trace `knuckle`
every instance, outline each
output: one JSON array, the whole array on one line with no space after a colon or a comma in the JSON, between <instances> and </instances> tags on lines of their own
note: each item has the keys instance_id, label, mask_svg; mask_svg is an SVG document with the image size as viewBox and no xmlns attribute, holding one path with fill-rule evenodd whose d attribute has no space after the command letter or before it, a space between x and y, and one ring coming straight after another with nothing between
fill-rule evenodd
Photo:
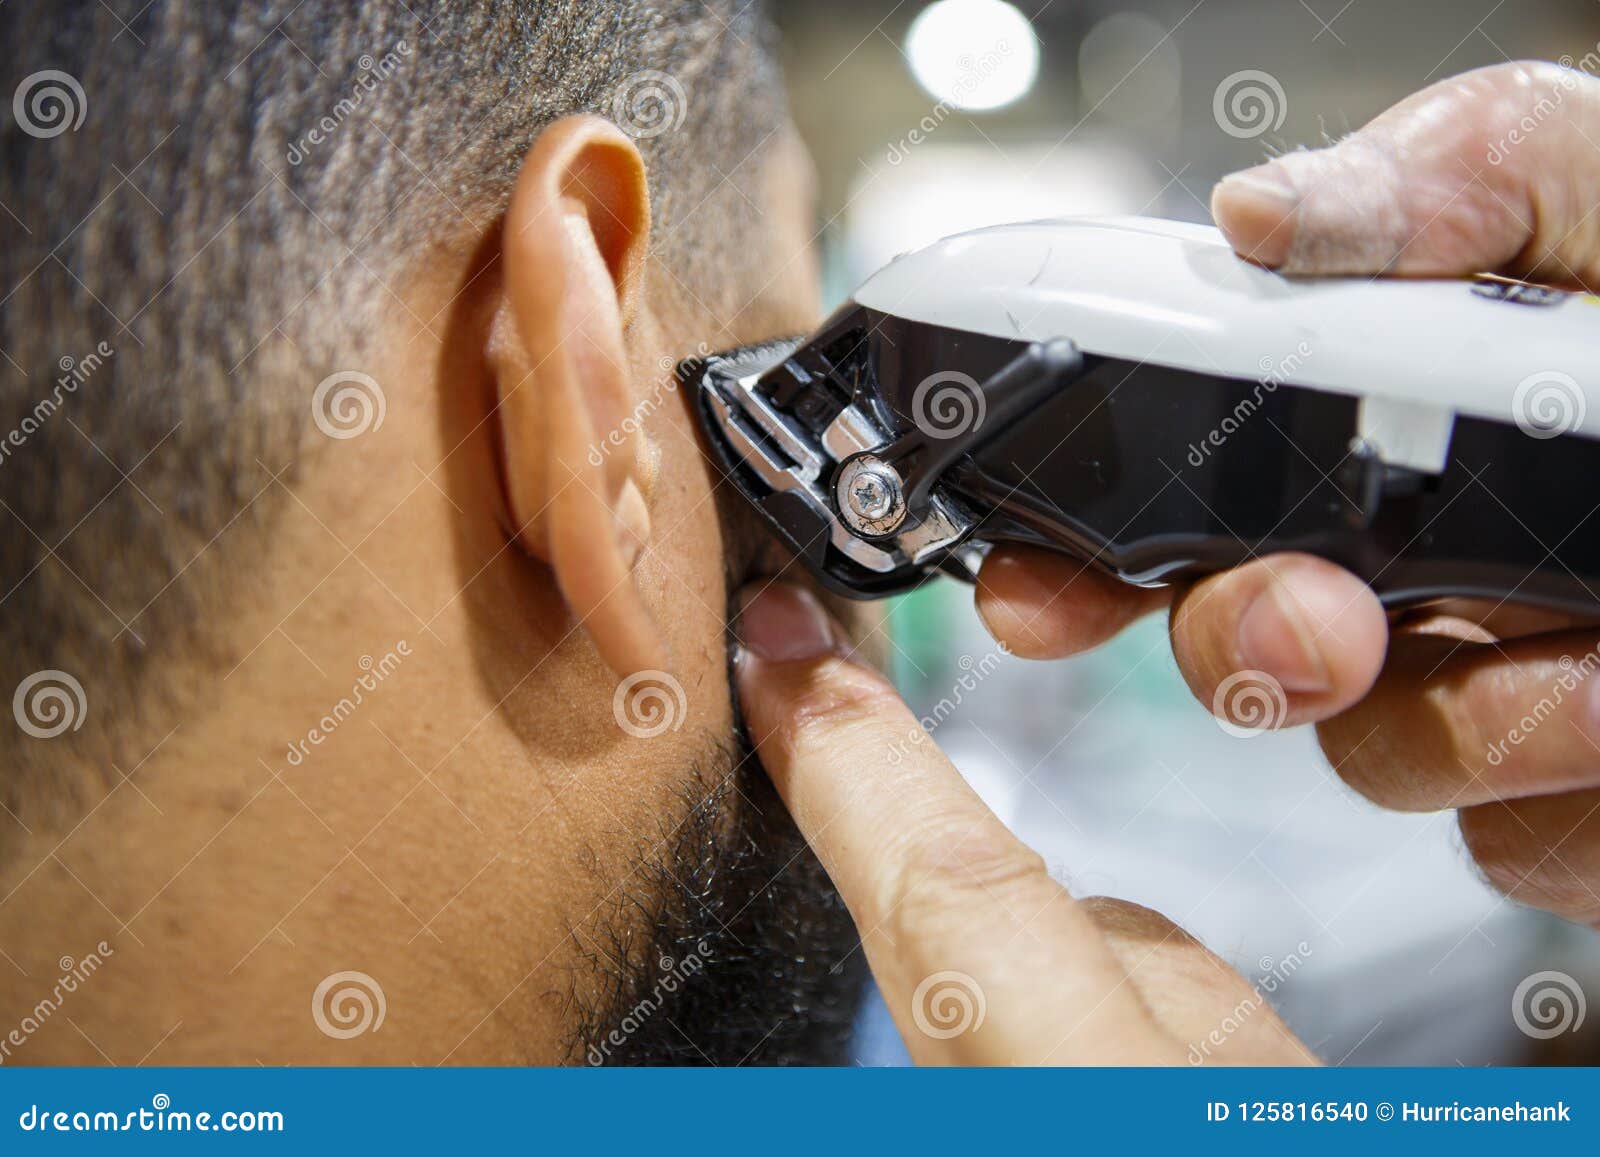
<instances>
[{"instance_id":1,"label":"knuckle","mask_svg":"<svg viewBox=\"0 0 1600 1157\"><path fill-rule=\"evenodd\" d=\"M1520 822L1509 806L1502 804L1487 804L1461 810L1458 821L1463 843L1485 881L1495 890L1517 902L1581 922L1600 920L1600 881L1586 880L1555 855L1555 851Z\"/></svg>"},{"instance_id":2,"label":"knuckle","mask_svg":"<svg viewBox=\"0 0 1600 1157\"><path fill-rule=\"evenodd\" d=\"M1050 881L1044 860L988 816L976 820L969 814L919 824L914 834L889 857L894 866L885 876L877 901L881 918L897 941L903 935L911 943L944 932L960 933L976 907L1002 907L1019 892Z\"/></svg>"},{"instance_id":3,"label":"knuckle","mask_svg":"<svg viewBox=\"0 0 1600 1157\"><path fill-rule=\"evenodd\" d=\"M1354 773L1361 770L1363 761L1361 735L1354 724L1355 712L1345 712L1317 724L1315 729L1319 745L1325 757L1348 783L1351 777L1346 772Z\"/></svg>"},{"instance_id":4,"label":"knuckle","mask_svg":"<svg viewBox=\"0 0 1600 1157\"><path fill-rule=\"evenodd\" d=\"M1600 91L1600 84L1586 67L1574 67L1574 63L1592 65L1593 61L1575 62L1568 58L1558 61L1529 58L1505 62L1494 69L1495 79L1508 88L1520 93L1525 105L1533 105L1555 90L1581 91L1591 97Z\"/></svg>"},{"instance_id":5,"label":"knuckle","mask_svg":"<svg viewBox=\"0 0 1600 1157\"><path fill-rule=\"evenodd\" d=\"M1170 942L1179 947L1199 946L1200 942L1187 931L1159 911L1134 902L1105 896L1091 896L1078 902L1099 928L1109 936L1158 942Z\"/></svg>"},{"instance_id":6,"label":"knuckle","mask_svg":"<svg viewBox=\"0 0 1600 1157\"><path fill-rule=\"evenodd\" d=\"M1171 992L1208 995L1215 998L1238 993L1245 983L1239 972L1222 962L1197 938L1162 913L1143 905L1098 895L1078 901L1118 957L1129 967ZM1166 998L1161 994L1146 997L1160 1005Z\"/></svg>"},{"instance_id":7,"label":"knuckle","mask_svg":"<svg viewBox=\"0 0 1600 1157\"><path fill-rule=\"evenodd\" d=\"M1385 718L1375 720L1367 713L1359 710L1342 714L1317 725L1319 743L1332 768L1345 784L1371 803L1387 809L1401 811L1432 810L1423 761L1428 758L1412 751L1414 724Z\"/></svg>"},{"instance_id":8,"label":"knuckle","mask_svg":"<svg viewBox=\"0 0 1600 1157\"><path fill-rule=\"evenodd\" d=\"M1574 774L1570 729L1559 724L1564 713L1562 693L1552 674L1547 684L1535 667L1524 671L1504 662L1482 664L1438 697L1438 709L1445 721L1448 752L1462 772L1464 802L1473 803L1491 796L1511 797L1532 794L1539 784Z\"/></svg>"},{"instance_id":9,"label":"knuckle","mask_svg":"<svg viewBox=\"0 0 1600 1157\"><path fill-rule=\"evenodd\" d=\"M1585 88L1593 79L1581 70L1546 60L1518 59L1468 72L1441 82L1441 86L1470 110L1489 121L1488 130L1498 129L1521 119L1541 100L1550 101L1551 94L1559 90Z\"/></svg>"},{"instance_id":10,"label":"knuckle","mask_svg":"<svg viewBox=\"0 0 1600 1157\"><path fill-rule=\"evenodd\" d=\"M899 704L899 698L892 688L875 673L835 660L823 665L812 677L794 689L776 728L778 741L787 749L803 753L823 744L836 743L840 736L863 730L883 715L885 709Z\"/></svg>"},{"instance_id":11,"label":"knuckle","mask_svg":"<svg viewBox=\"0 0 1600 1157\"><path fill-rule=\"evenodd\" d=\"M1454 756L1470 767L1482 769L1492 745L1489 733L1505 715L1505 705L1515 697L1515 688L1507 683L1512 674L1504 664L1491 664L1472 670L1453 687L1446 683L1433 698L1435 706L1443 718Z\"/></svg>"},{"instance_id":12,"label":"knuckle","mask_svg":"<svg viewBox=\"0 0 1600 1157\"><path fill-rule=\"evenodd\" d=\"M1515 873L1512 854L1504 835L1509 818L1504 806L1490 804L1464 809L1458 815L1458 827L1466 850L1490 883L1498 887L1497 880L1510 880Z\"/></svg>"},{"instance_id":13,"label":"knuckle","mask_svg":"<svg viewBox=\"0 0 1600 1157\"><path fill-rule=\"evenodd\" d=\"M1489 782L1506 774L1492 757L1489 730L1502 715L1507 692L1503 672L1487 666L1458 677L1413 684L1409 667L1387 677L1388 689L1371 700L1319 724L1316 731L1323 751L1342 780L1370 802L1394 811L1428 811L1474 803L1486 797Z\"/></svg>"}]
</instances>

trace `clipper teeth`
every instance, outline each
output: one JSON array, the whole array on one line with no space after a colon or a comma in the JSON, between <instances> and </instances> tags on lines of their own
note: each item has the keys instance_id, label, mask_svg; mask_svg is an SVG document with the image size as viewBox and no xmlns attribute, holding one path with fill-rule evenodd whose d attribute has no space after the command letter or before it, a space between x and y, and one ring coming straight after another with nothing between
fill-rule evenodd
<instances>
[{"instance_id":1,"label":"clipper teeth","mask_svg":"<svg viewBox=\"0 0 1600 1157\"><path fill-rule=\"evenodd\" d=\"M763 370L791 355L804 341L803 336L769 341L740 347L706 357L696 357L685 360L677 367L677 377L680 385L692 385L700 379L708 365L715 363L719 370L736 377Z\"/></svg>"},{"instance_id":2,"label":"clipper teeth","mask_svg":"<svg viewBox=\"0 0 1600 1157\"><path fill-rule=\"evenodd\" d=\"M803 342L805 338L799 336L782 339L776 339L739 348L720 355L721 359L736 367L741 368L769 365L791 355Z\"/></svg>"}]
</instances>

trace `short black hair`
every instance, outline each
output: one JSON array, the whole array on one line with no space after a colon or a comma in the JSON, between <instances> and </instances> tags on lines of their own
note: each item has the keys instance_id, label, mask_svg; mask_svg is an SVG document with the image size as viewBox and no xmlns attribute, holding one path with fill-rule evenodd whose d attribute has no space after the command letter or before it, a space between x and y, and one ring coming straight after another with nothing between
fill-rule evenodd
<instances>
[{"instance_id":1,"label":"short black hair","mask_svg":"<svg viewBox=\"0 0 1600 1157\"><path fill-rule=\"evenodd\" d=\"M368 324L398 304L388 288L421 250L489 229L505 207L520 159L544 124L578 110L610 115L637 137L651 173L657 251L687 284L703 287L737 274L726 252L731 239L750 236L758 155L785 118L765 15L751 0L437 0L236 0L223 4L161 0L12 0L0 6L0 97L12 97L0 120L0 676L6 696L43 671L34 695L66 676L99 705L88 728L61 741L81 764L116 724L107 706L158 702L168 661L211 646L204 622L236 598L246 569L228 564L236 541L271 528L278 481L292 482L311 441L311 394L329 374L361 365ZM63 726L60 715L37 718L0 739L0 802L14 809L42 800L41 784L65 751L33 737ZM71 691L54 705L73 713Z\"/></svg>"}]
</instances>

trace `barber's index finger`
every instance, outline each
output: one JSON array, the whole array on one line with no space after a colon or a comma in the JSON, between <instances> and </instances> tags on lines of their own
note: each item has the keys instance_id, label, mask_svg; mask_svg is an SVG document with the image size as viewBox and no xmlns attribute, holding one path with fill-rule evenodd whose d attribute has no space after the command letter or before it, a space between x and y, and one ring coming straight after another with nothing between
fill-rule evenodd
<instances>
[{"instance_id":1,"label":"barber's index finger","mask_svg":"<svg viewBox=\"0 0 1600 1157\"><path fill-rule=\"evenodd\" d=\"M852 912L880 987L910 1046L951 1055L915 1033L913 1002L930 977L950 973L967 977L982 995L993 1029L979 1045L996 1049L995 1060L1045 1060L1080 1026L1114 1018L1124 1033L1134 996L1090 915L1050 878L1038 856L1017 840L972 791L882 675L841 655L841 636L814 598L799 589L772 583L745 606L739 631L745 650L737 677L743 712L764 766ZM956 1059L978 1059L965 1050Z\"/></svg>"}]
</instances>

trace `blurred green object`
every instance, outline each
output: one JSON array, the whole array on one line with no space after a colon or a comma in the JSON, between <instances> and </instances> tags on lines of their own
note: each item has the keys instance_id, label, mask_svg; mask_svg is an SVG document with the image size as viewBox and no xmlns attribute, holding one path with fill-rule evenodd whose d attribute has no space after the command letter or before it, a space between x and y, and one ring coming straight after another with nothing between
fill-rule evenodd
<instances>
[{"instance_id":1,"label":"blurred green object","mask_svg":"<svg viewBox=\"0 0 1600 1157\"><path fill-rule=\"evenodd\" d=\"M972 587L941 577L891 601L889 611L891 677L912 704L946 692L958 657L987 643L988 636L972 605ZM1064 661L1088 703L1116 690L1118 697L1167 710L1189 703L1191 697L1170 654L1165 614L1153 614L1134 624L1111 642L1085 654ZM1012 659L1009 663L1026 663L1030 660Z\"/></svg>"},{"instance_id":2,"label":"blurred green object","mask_svg":"<svg viewBox=\"0 0 1600 1157\"><path fill-rule=\"evenodd\" d=\"M1147 616L1132 625L1107 644L1083 657L1080 674L1087 692L1099 695L1108 692L1121 681L1120 693L1143 704L1168 709L1194 701L1179 672L1169 644L1166 613L1162 612Z\"/></svg>"},{"instance_id":3,"label":"blurred green object","mask_svg":"<svg viewBox=\"0 0 1600 1157\"><path fill-rule=\"evenodd\" d=\"M949 579L939 578L891 600L888 629L894 645L891 649L891 676L907 698L915 702L946 680L943 675L967 630L965 618L977 618L971 608L971 588Z\"/></svg>"}]
</instances>

